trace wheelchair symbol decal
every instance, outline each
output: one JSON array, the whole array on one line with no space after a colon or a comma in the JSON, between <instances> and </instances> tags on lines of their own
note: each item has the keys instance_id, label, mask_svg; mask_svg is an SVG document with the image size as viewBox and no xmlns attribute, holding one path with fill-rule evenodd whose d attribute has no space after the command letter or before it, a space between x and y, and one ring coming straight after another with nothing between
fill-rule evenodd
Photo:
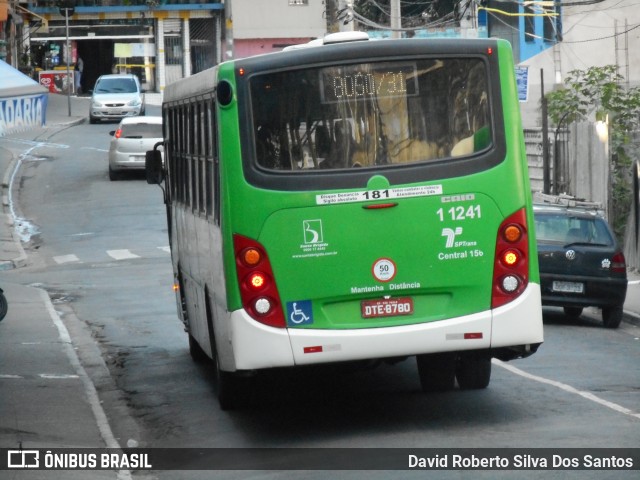
<instances>
[{"instance_id":1,"label":"wheelchair symbol decal","mask_svg":"<svg viewBox=\"0 0 640 480\"><path fill-rule=\"evenodd\" d=\"M287 302L287 324L290 326L297 326L301 325L312 324L313 322L312 302L309 300L302 300L304 301Z\"/></svg>"}]
</instances>

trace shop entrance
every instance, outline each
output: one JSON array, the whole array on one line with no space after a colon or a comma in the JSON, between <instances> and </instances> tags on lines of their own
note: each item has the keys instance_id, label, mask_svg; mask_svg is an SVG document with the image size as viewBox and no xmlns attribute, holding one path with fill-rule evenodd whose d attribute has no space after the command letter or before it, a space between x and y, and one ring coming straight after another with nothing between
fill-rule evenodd
<instances>
[{"instance_id":1,"label":"shop entrance","mask_svg":"<svg viewBox=\"0 0 640 480\"><path fill-rule=\"evenodd\" d=\"M100 75L112 73L114 62L114 41L109 39L89 39L85 40L77 40L77 53L84 63L84 70L81 79L81 86L83 94L88 94L92 90L97 79Z\"/></svg>"}]
</instances>

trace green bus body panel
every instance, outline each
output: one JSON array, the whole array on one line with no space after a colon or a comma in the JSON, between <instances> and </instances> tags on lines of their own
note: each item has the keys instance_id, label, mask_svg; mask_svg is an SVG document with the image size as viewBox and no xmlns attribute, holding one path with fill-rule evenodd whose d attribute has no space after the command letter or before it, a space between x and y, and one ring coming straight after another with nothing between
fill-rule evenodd
<instances>
[{"instance_id":1,"label":"green bus body panel","mask_svg":"<svg viewBox=\"0 0 640 480\"><path fill-rule=\"evenodd\" d=\"M460 316L486 310L490 307L492 270L496 233L502 217L492 199L484 195L477 195L474 201L443 205L440 196L403 199L393 208L368 210L360 203L285 209L272 213L263 227L258 241L267 246L282 303L311 300L314 310L314 321L310 328L353 328L418 323ZM398 316L365 321L360 316L360 300L388 296L413 298L415 313L409 316ZM389 259L395 264L396 274L390 281L377 281L373 273L374 262L381 259ZM462 232L456 235L452 247L446 247L448 237L443 235L444 228L453 231L463 223ZM310 222L319 235L317 239L304 230L305 222ZM474 215L463 222L453 222L452 215Z\"/></svg>"},{"instance_id":2,"label":"green bus body panel","mask_svg":"<svg viewBox=\"0 0 640 480\"><path fill-rule=\"evenodd\" d=\"M491 303L492 275L497 231L503 220L525 206L530 213L532 204L511 49L507 41L498 41L500 76L507 157L497 167L469 176L456 176L423 184L389 185L390 188L442 185L442 194L390 200L398 205L391 208L368 210L363 202L317 205L315 195L350 192L354 190L278 191L254 188L244 178L242 168L237 99L227 106L218 108L222 207L221 224L224 246L229 253L233 251L233 234L239 234L257 240L264 246L269 257L284 310L289 302L312 301L314 323L294 328L353 329L431 322L489 310ZM363 320L361 314L361 300L380 299L385 296L413 298L414 314ZM230 312L242 308L233 254L223 256L227 287L227 307ZM396 276L389 282L377 281L373 274L373 263L382 258L391 259L396 265ZM538 283L539 277L532 217L528 218L529 240L529 282ZM217 82L223 79L236 86L234 61L219 65ZM307 221L320 222L323 237L313 244L305 236L305 225ZM462 226L462 232L455 236L454 245L447 248L444 229L454 230ZM370 182L370 188L384 188L384 177ZM472 195L471 199L450 202L449 196ZM465 219L452 220L450 208Z\"/></svg>"},{"instance_id":3,"label":"green bus body panel","mask_svg":"<svg viewBox=\"0 0 640 480\"><path fill-rule=\"evenodd\" d=\"M521 181L520 191L524 193L523 198L519 199L527 209L528 215L527 219L528 223L529 255L529 283L540 284L540 280L533 212L533 204L521 117L515 73L515 68L513 64L513 55L511 44L505 40L498 40L498 52L500 60L500 79L502 91L502 99L508 157L506 161L510 163L514 170L515 180ZM511 198L512 194L506 197Z\"/></svg>"}]
</instances>

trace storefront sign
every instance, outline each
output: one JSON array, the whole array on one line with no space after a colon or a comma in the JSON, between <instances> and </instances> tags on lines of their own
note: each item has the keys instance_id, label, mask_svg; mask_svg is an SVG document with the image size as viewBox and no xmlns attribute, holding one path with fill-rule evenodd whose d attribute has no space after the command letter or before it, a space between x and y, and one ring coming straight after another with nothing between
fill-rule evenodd
<instances>
[{"instance_id":1,"label":"storefront sign","mask_svg":"<svg viewBox=\"0 0 640 480\"><path fill-rule=\"evenodd\" d=\"M67 93L67 86L73 87L73 77L74 73L72 69L69 73L71 81L67 82L67 74L66 70L51 70L47 71L39 71L39 83L49 89L49 92L54 93Z\"/></svg>"},{"instance_id":2,"label":"storefront sign","mask_svg":"<svg viewBox=\"0 0 640 480\"><path fill-rule=\"evenodd\" d=\"M0 98L0 136L8 133L12 130L28 127L37 127L45 124L48 94L42 94L40 95L4 98Z\"/></svg>"}]
</instances>

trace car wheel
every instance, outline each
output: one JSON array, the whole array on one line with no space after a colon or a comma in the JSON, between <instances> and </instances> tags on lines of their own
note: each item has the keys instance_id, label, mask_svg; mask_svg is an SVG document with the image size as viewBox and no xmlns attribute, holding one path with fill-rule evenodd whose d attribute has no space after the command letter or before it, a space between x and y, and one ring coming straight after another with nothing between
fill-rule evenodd
<instances>
[{"instance_id":1,"label":"car wheel","mask_svg":"<svg viewBox=\"0 0 640 480\"><path fill-rule=\"evenodd\" d=\"M566 316L573 318L577 318L582 314L583 308L581 307L564 307L564 312Z\"/></svg>"},{"instance_id":2,"label":"car wheel","mask_svg":"<svg viewBox=\"0 0 640 480\"><path fill-rule=\"evenodd\" d=\"M438 353L436 354L425 354L416 356L417 365L421 388L423 392L442 392L452 390L455 385L456 353Z\"/></svg>"},{"instance_id":3,"label":"car wheel","mask_svg":"<svg viewBox=\"0 0 640 480\"><path fill-rule=\"evenodd\" d=\"M98 121L99 120L92 116L89 117L90 124L96 124Z\"/></svg>"},{"instance_id":4,"label":"car wheel","mask_svg":"<svg viewBox=\"0 0 640 480\"><path fill-rule=\"evenodd\" d=\"M602 308L602 315L603 323L606 328L611 328L613 329L618 328L622 320L623 314L623 306L614 306L612 307L606 307Z\"/></svg>"},{"instance_id":5,"label":"car wheel","mask_svg":"<svg viewBox=\"0 0 640 480\"><path fill-rule=\"evenodd\" d=\"M489 385L491 376L491 357L485 352L471 352L461 354L458 360L456 368L456 378L461 389L469 390L470 389L484 389Z\"/></svg>"},{"instance_id":6,"label":"car wheel","mask_svg":"<svg viewBox=\"0 0 640 480\"><path fill-rule=\"evenodd\" d=\"M110 167L109 168L109 178L111 181L115 181L120 179L121 178L120 173L114 170Z\"/></svg>"}]
</instances>

